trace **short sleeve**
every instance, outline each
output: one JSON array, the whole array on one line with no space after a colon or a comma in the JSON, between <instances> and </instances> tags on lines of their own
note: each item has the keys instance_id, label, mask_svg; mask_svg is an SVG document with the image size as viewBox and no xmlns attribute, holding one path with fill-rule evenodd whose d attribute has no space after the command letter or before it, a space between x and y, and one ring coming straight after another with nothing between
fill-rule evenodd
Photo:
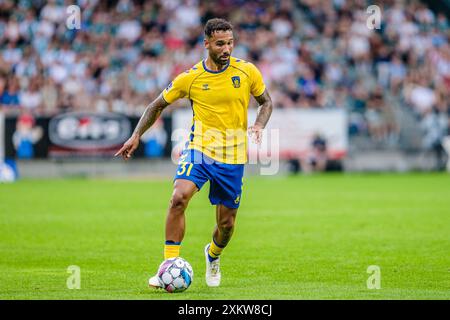
<instances>
[{"instance_id":1,"label":"short sleeve","mask_svg":"<svg viewBox=\"0 0 450 320\"><path fill-rule=\"evenodd\" d=\"M174 102L179 99L186 97L188 90L190 77L189 77L188 73L184 72L184 73L180 74L171 82L169 84L162 92L164 100L168 103L170 104Z\"/></svg>"},{"instance_id":2,"label":"short sleeve","mask_svg":"<svg viewBox=\"0 0 450 320\"><path fill-rule=\"evenodd\" d=\"M257 97L263 94L266 88L262 75L258 68L253 64L249 62L249 72L251 83L251 94L255 97Z\"/></svg>"}]
</instances>

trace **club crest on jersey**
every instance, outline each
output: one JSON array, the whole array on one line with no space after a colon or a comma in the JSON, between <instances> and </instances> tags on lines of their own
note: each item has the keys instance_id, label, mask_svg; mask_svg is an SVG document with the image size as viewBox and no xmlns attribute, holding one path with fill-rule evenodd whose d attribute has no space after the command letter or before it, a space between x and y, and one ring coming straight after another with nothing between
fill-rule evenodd
<instances>
[{"instance_id":1,"label":"club crest on jersey","mask_svg":"<svg viewBox=\"0 0 450 320\"><path fill-rule=\"evenodd\" d=\"M210 89L208 85L209 84L203 84L202 90L209 90Z\"/></svg>"},{"instance_id":2,"label":"club crest on jersey","mask_svg":"<svg viewBox=\"0 0 450 320\"><path fill-rule=\"evenodd\" d=\"M240 77L238 76L233 76L231 79L234 87L237 88L241 87L240 86Z\"/></svg>"}]
</instances>

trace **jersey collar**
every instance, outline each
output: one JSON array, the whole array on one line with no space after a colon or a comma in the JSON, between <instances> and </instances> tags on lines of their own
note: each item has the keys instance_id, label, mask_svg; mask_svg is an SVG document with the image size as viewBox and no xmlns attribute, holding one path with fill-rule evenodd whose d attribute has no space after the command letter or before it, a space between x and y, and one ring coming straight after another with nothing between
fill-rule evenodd
<instances>
[{"instance_id":1,"label":"jersey collar","mask_svg":"<svg viewBox=\"0 0 450 320\"><path fill-rule=\"evenodd\" d=\"M202 65L205 71L207 71L207 72L216 74L224 72L228 67L230 63L231 57L230 58L226 66L224 66L226 67L218 71L209 70L206 66L205 61L206 60L202 60Z\"/></svg>"}]
</instances>

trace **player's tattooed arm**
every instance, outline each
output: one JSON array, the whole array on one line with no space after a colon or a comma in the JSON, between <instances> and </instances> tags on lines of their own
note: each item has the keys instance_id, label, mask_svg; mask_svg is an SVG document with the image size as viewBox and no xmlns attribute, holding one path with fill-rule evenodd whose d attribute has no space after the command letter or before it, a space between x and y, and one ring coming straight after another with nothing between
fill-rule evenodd
<instances>
[{"instance_id":1,"label":"player's tattooed arm","mask_svg":"<svg viewBox=\"0 0 450 320\"><path fill-rule=\"evenodd\" d=\"M255 144L260 144L262 140L262 132L266 125L271 115L273 107L271 97L266 89L263 94L255 98L259 105L256 121L255 121L254 125L249 128L249 134Z\"/></svg>"},{"instance_id":2,"label":"player's tattooed arm","mask_svg":"<svg viewBox=\"0 0 450 320\"><path fill-rule=\"evenodd\" d=\"M259 105L257 116L255 123L255 125L259 125L264 129L271 115L273 107L271 98L267 90L265 90L263 94L255 98Z\"/></svg>"},{"instance_id":3,"label":"player's tattooed arm","mask_svg":"<svg viewBox=\"0 0 450 320\"><path fill-rule=\"evenodd\" d=\"M124 144L121 148L115 155L116 156L120 155L126 160L131 157L134 151L138 148L139 144L140 138L155 122L158 118L166 106L170 105L163 98L162 93L156 99L147 106L136 127L132 135Z\"/></svg>"},{"instance_id":4,"label":"player's tattooed arm","mask_svg":"<svg viewBox=\"0 0 450 320\"><path fill-rule=\"evenodd\" d=\"M136 127L132 135L137 135L140 137L153 125L158 118L162 112L169 104L164 99L161 93L156 99L147 106Z\"/></svg>"}]
</instances>

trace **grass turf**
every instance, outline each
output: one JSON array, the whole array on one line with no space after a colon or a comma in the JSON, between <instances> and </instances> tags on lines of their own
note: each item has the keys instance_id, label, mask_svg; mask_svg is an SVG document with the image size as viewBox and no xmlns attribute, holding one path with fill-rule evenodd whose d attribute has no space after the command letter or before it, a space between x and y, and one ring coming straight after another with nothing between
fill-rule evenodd
<instances>
[{"instance_id":1,"label":"grass turf","mask_svg":"<svg viewBox=\"0 0 450 320\"><path fill-rule=\"evenodd\" d=\"M245 180L242 201L233 238L222 257L222 285L218 288L208 288L204 282L204 264L203 247L210 239L214 223L214 209L208 202L208 186L192 199L187 212L187 230L181 253L193 266L195 275L193 285L185 293L171 294L146 288L148 277L155 273L162 258L166 209L171 192L171 181L67 180L23 180L13 184L0 185L0 299L450 299L450 176L443 174L349 174L287 177L252 177ZM67 269L71 264L81 267L81 290L70 290L66 288ZM381 268L381 290L368 290L366 282L370 275L366 270L372 264Z\"/></svg>"}]
</instances>

